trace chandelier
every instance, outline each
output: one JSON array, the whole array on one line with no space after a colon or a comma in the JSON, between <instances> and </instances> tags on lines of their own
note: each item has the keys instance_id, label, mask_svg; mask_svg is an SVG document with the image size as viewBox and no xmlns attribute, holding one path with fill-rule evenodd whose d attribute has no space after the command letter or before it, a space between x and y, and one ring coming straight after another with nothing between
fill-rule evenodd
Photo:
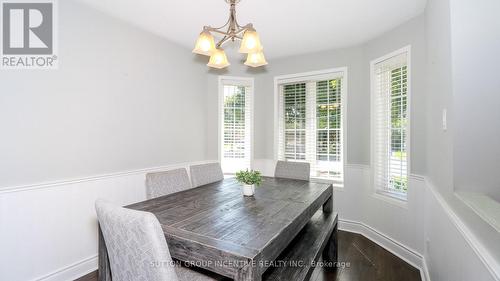
<instances>
[{"instance_id":1,"label":"chandelier","mask_svg":"<svg viewBox=\"0 0 500 281\"><path fill-rule=\"evenodd\" d=\"M228 21L223 26L216 28L209 26L204 26L202 31L197 39L193 53L210 56L207 66L220 69L224 68L230 65L227 59L227 57L222 47L222 45L230 41L240 40L242 41L238 52L247 54L247 58L244 64L251 67L257 67L267 65L263 52L263 48L260 42L259 36L251 23L241 26L238 23L236 19L236 4L241 0L224 0L230 4L230 13ZM218 34L222 37L216 45L212 33Z\"/></svg>"}]
</instances>

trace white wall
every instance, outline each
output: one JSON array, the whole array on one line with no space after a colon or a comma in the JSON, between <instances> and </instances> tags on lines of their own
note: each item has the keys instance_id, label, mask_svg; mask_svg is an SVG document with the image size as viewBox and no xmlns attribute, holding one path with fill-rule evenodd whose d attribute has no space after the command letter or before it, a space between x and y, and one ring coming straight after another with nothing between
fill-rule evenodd
<instances>
[{"instance_id":1,"label":"white wall","mask_svg":"<svg viewBox=\"0 0 500 281\"><path fill-rule=\"evenodd\" d=\"M410 167L411 173L421 174L425 174L426 170L425 155L426 143L425 139L426 123L426 111L421 109L425 108L426 99L425 84L426 79L425 44L425 27L424 16L422 15L413 19L389 32L370 41L364 45L365 65L365 72L367 63L371 61L401 48L408 45L411 45L411 75L410 120L410 137L410 157L411 163ZM369 102L369 98L363 102Z\"/></svg>"},{"instance_id":2,"label":"white wall","mask_svg":"<svg viewBox=\"0 0 500 281\"><path fill-rule=\"evenodd\" d=\"M500 1L490 0L469 1L465 0L453 0L450 5L451 11L451 29L453 88L455 112L454 117L454 171L454 184L456 189L485 193L500 202L500 177L498 177L498 164L500 160L500 109L500 80L498 76L500 65L500 57L497 53L500 49Z\"/></svg>"},{"instance_id":3,"label":"white wall","mask_svg":"<svg viewBox=\"0 0 500 281\"><path fill-rule=\"evenodd\" d=\"M430 0L425 15L416 18L391 31L360 46L274 60L265 68L254 70L241 65L239 57L232 59L233 65L224 71L206 70L204 57L195 57L187 50L71 1L60 2L60 69L55 71L0 71L0 127L3 133L0 142L0 208L0 280L68 280L96 269L96 224L92 202L101 196L123 204L144 200L144 174L148 171L186 165L190 162L206 159L217 159L217 75L251 76L255 78L255 166L267 175L273 175L274 101L273 76L347 66L349 74L345 187L335 191L335 203L344 227L365 234L416 266L428 266L431 280L470 280L473 273L481 274L475 280L493 280L484 259L475 252L496 239L483 223L469 231L466 224L476 221L477 217L456 201L453 195L453 139L455 119L448 118L449 131L441 131L441 109L447 107L449 116L454 116L453 99L450 12L448 1ZM394 204L373 195L370 166L370 121L369 61L408 44L412 44L412 159L408 205ZM471 63L466 59L453 59L454 68ZM496 244L487 249L500 253ZM458 226L462 219L466 221L462 229ZM148 168L186 162L161 168ZM455 6L457 19L461 10ZM456 43L463 39L459 33ZM186 108L193 109L185 116ZM454 54L464 52L459 48ZM465 4L458 0L454 4Z\"/></svg>"},{"instance_id":4,"label":"white wall","mask_svg":"<svg viewBox=\"0 0 500 281\"><path fill-rule=\"evenodd\" d=\"M498 65L498 55L492 55L498 47L498 23L498 1L488 1L472 2L455 0L429 0L426 7L427 75L427 167L428 185L435 191L435 195L426 195L425 235L426 247L425 255L431 279L444 280L471 280L473 275L475 280L500 280L500 235L454 195L455 188L487 193L498 199L498 188L496 173L492 167L499 159L497 150L487 146L498 142L498 126L489 126L490 121L498 118L498 98L495 93L499 80L478 73L475 69L492 69ZM448 129L444 132L441 121L443 107L448 111ZM457 219L448 221L440 210L445 210ZM479 84L469 85L468 82L481 79ZM483 278L474 274L485 274Z\"/></svg>"},{"instance_id":5,"label":"white wall","mask_svg":"<svg viewBox=\"0 0 500 281\"><path fill-rule=\"evenodd\" d=\"M427 175L441 192L449 196L453 189L453 149L452 132L454 128L454 121L452 117L454 114L451 78L451 46L450 25L449 0L429 0L427 4L425 15L427 64L427 98L426 107L427 121L426 140L427 144L426 149L426 156ZM447 131L442 131L442 110L447 108Z\"/></svg>"},{"instance_id":6,"label":"white wall","mask_svg":"<svg viewBox=\"0 0 500 281\"><path fill-rule=\"evenodd\" d=\"M206 159L205 115L205 66L197 61L188 50L72 1L59 1L59 69L51 71L0 70L0 280L71 280L96 269L97 235L94 201L98 198L105 198L120 204L127 204L145 199L144 175L150 167L165 166L174 163L184 163Z\"/></svg>"},{"instance_id":7,"label":"white wall","mask_svg":"<svg viewBox=\"0 0 500 281\"><path fill-rule=\"evenodd\" d=\"M477 240L477 236L472 233L472 229L463 222L463 217L464 213L457 212L456 206L450 205L433 183L427 180L426 183L427 191L425 195L425 203L422 210L425 214L425 224L424 228L426 248L424 253L426 269L430 280L449 281L465 281L476 280L487 281L500 280L498 273L500 268L495 263L494 259L490 258L487 249ZM490 245L493 247L499 247L496 245Z\"/></svg>"},{"instance_id":8,"label":"white wall","mask_svg":"<svg viewBox=\"0 0 500 281\"><path fill-rule=\"evenodd\" d=\"M162 39L102 14L73 1L59 1L59 69L51 71L45 70L0 70L0 126L1 130L0 147L0 188L156 166L174 163L205 159L205 100L204 65L199 64L189 51Z\"/></svg>"},{"instance_id":9,"label":"white wall","mask_svg":"<svg viewBox=\"0 0 500 281\"><path fill-rule=\"evenodd\" d=\"M0 225L2 226L0 234L0 280L16 281L33 280L40 280L63 281L73 280L97 269L97 221L94 208L95 199L102 198L120 205L125 205L146 200L145 173L180 168L186 168L190 165L204 163L208 161L181 163L166 166L143 169L57 182L7 190L0 190Z\"/></svg>"}]
</instances>

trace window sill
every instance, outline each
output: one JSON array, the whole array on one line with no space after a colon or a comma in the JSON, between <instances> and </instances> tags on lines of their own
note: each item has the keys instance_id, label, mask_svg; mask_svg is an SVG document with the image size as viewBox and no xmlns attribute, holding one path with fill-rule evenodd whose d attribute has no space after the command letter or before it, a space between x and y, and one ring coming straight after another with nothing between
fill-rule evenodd
<instances>
[{"instance_id":1,"label":"window sill","mask_svg":"<svg viewBox=\"0 0 500 281\"><path fill-rule=\"evenodd\" d=\"M405 194L386 191L378 190L372 195L375 198L379 199L406 209L408 209L407 200L407 195Z\"/></svg>"}]
</instances>

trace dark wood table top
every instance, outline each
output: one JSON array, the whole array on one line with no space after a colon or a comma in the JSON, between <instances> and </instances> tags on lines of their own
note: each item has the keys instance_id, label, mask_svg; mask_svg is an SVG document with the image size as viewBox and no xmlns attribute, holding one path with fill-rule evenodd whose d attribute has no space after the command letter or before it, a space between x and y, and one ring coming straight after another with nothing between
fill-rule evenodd
<instances>
[{"instance_id":1,"label":"dark wood table top","mask_svg":"<svg viewBox=\"0 0 500 281\"><path fill-rule=\"evenodd\" d=\"M243 197L241 190L241 185L233 179L228 179L218 182L127 206L127 208L151 212L156 215L165 233L172 257L184 261L195 262L199 266L229 277L241 280L259 280L260 276L267 267L264 263L253 267L254 272L247 273L243 262L273 261L309 220L320 207L332 201L333 187L329 184L295 180L264 177L262 184L256 188L255 197ZM226 263L214 264L219 260ZM330 212L332 207L325 207Z\"/></svg>"}]
</instances>

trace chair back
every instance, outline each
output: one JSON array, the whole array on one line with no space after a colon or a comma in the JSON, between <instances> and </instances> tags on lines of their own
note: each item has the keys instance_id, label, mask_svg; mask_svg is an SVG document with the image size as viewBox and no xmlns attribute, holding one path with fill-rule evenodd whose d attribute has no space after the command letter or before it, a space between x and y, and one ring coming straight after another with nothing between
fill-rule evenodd
<instances>
[{"instance_id":1,"label":"chair back","mask_svg":"<svg viewBox=\"0 0 500 281\"><path fill-rule=\"evenodd\" d=\"M283 161L278 161L276 165L275 172L275 177L280 178L284 178L300 180L310 180L310 163L301 162Z\"/></svg>"},{"instance_id":2,"label":"chair back","mask_svg":"<svg viewBox=\"0 0 500 281\"><path fill-rule=\"evenodd\" d=\"M223 180L224 176L221 167L219 163L207 163L209 164L194 165L190 167L191 179L193 187L196 187L207 184Z\"/></svg>"},{"instance_id":3,"label":"chair back","mask_svg":"<svg viewBox=\"0 0 500 281\"><path fill-rule=\"evenodd\" d=\"M146 182L147 198L150 199L189 189L191 188L188 174L185 168L182 168L173 170L151 173L146 174Z\"/></svg>"},{"instance_id":4,"label":"chair back","mask_svg":"<svg viewBox=\"0 0 500 281\"><path fill-rule=\"evenodd\" d=\"M132 210L117 206L103 200L97 200L95 204L95 208L108 253L112 279L119 281L176 281L178 280L165 238L163 231L157 219L152 213Z\"/></svg>"}]
</instances>

